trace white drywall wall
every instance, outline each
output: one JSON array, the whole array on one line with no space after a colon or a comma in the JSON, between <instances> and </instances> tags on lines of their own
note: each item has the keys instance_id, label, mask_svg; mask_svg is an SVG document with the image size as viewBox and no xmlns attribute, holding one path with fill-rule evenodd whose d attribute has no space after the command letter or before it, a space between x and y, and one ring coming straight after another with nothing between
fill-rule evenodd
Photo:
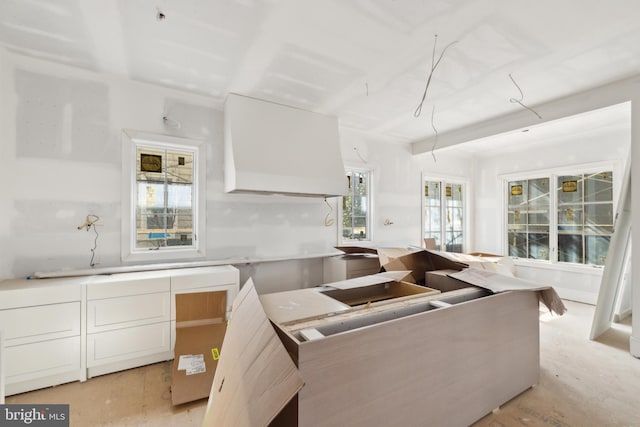
<instances>
[{"instance_id":1,"label":"white drywall wall","mask_svg":"<svg viewBox=\"0 0 640 427\"><path fill-rule=\"evenodd\" d=\"M629 155L630 145L630 122L582 133L559 136L534 145L503 153L495 152L489 156L476 157L475 228L475 247L478 251L501 254L506 253L505 242L503 206L503 182L500 175L534 172L556 168L568 168L593 163L612 161L619 167L614 172L614 197L618 196L623 172L624 160ZM602 270L584 267L583 271L560 267L552 269L527 265L517 267L518 274L525 278L552 285L556 288L561 296L569 299L596 304Z\"/></svg>"},{"instance_id":2,"label":"white drywall wall","mask_svg":"<svg viewBox=\"0 0 640 427\"><path fill-rule=\"evenodd\" d=\"M89 212L100 217L99 235L95 261L101 266L120 266L121 176L121 131L126 128L167 135L204 139L207 145L207 243L206 258L213 260L232 258L272 258L329 253L338 242L336 199L328 199L333 208L334 225L326 228L324 221L329 209L322 199L246 194L225 194L223 182L223 121L222 106L207 98L85 71L0 50L0 132L1 178L4 182L0 204L0 279L25 276L35 272L88 269L95 234L76 230ZM407 146L397 146L347 133L341 137L345 157L354 155L353 144L358 144L374 166L375 195L373 235L386 245L420 244L420 171ZM243 277L253 276L260 293L322 284L322 258L239 266ZM395 222L393 226L382 226L386 216ZM165 114L170 120L165 124L162 119Z\"/></svg>"}]
</instances>

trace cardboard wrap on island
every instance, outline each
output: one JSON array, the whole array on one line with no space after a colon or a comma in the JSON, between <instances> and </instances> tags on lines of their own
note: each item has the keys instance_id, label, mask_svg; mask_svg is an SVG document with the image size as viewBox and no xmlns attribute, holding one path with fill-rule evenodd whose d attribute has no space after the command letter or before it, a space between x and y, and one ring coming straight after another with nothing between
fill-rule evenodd
<instances>
[{"instance_id":1,"label":"cardboard wrap on island","mask_svg":"<svg viewBox=\"0 0 640 427\"><path fill-rule=\"evenodd\" d=\"M176 405L208 397L210 392L226 329L226 291L213 291L196 293L176 294L176 337L172 370L172 382L171 389L172 403Z\"/></svg>"},{"instance_id":2,"label":"cardboard wrap on island","mask_svg":"<svg viewBox=\"0 0 640 427\"><path fill-rule=\"evenodd\" d=\"M523 279L483 270L471 268L462 271L450 274L449 276L469 284L490 290L495 293L510 291L537 291L539 301L543 303L552 313L562 315L566 312L566 308L557 293L551 286L543 285Z\"/></svg>"},{"instance_id":3,"label":"cardboard wrap on island","mask_svg":"<svg viewBox=\"0 0 640 427\"><path fill-rule=\"evenodd\" d=\"M444 252L416 249L388 248L379 248L378 250L381 266L384 271L411 271L410 276L404 280L424 285L426 272L436 270L453 270L458 271L469 266L468 264L448 258Z\"/></svg>"}]
</instances>

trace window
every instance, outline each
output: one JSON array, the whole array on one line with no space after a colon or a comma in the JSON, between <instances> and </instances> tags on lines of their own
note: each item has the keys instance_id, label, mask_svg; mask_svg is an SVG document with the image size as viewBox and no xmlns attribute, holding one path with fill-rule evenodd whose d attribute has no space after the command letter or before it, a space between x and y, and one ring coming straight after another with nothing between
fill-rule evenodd
<instances>
[{"instance_id":1,"label":"window","mask_svg":"<svg viewBox=\"0 0 640 427\"><path fill-rule=\"evenodd\" d=\"M613 230L613 170L606 170L588 173L554 174L541 178L507 181L507 236L508 252L510 256L556 262L596 265L604 265L609 244Z\"/></svg>"},{"instance_id":2,"label":"window","mask_svg":"<svg viewBox=\"0 0 640 427\"><path fill-rule=\"evenodd\" d=\"M370 171L360 170L348 170L346 176L348 184L349 194L342 198L342 241L354 241L371 240L370 213Z\"/></svg>"},{"instance_id":3,"label":"window","mask_svg":"<svg viewBox=\"0 0 640 427\"><path fill-rule=\"evenodd\" d=\"M202 240L204 225L202 198L204 183L204 168L202 156L199 155L199 142L157 135L151 135L128 131L123 139L125 146L123 152L127 159L127 170L126 182L130 183L130 194L129 203L125 203L127 211L123 218L131 218L122 225L126 230L123 241L123 258L132 259L165 259L194 257L203 255L204 246Z\"/></svg>"},{"instance_id":4,"label":"window","mask_svg":"<svg viewBox=\"0 0 640 427\"><path fill-rule=\"evenodd\" d=\"M436 249L452 252L462 253L464 249L464 213L464 200L465 192L463 183L455 183L438 180L424 179L423 208L423 238L428 239L435 239Z\"/></svg>"}]
</instances>

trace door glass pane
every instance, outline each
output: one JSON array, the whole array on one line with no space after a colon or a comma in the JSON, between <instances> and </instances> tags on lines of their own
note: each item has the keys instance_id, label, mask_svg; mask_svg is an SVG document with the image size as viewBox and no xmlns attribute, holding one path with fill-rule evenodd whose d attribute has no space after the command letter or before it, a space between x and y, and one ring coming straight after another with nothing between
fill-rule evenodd
<instances>
[{"instance_id":1,"label":"door glass pane","mask_svg":"<svg viewBox=\"0 0 640 427\"><path fill-rule=\"evenodd\" d=\"M445 193L446 213L445 226L446 232L445 237L446 251L459 253L463 252L463 184L444 183Z\"/></svg>"},{"instance_id":2,"label":"door glass pane","mask_svg":"<svg viewBox=\"0 0 640 427\"><path fill-rule=\"evenodd\" d=\"M349 240L364 240L369 239L369 172L350 171L346 173L350 194L347 196L343 197L343 211L342 228L343 238Z\"/></svg>"},{"instance_id":3,"label":"door glass pane","mask_svg":"<svg viewBox=\"0 0 640 427\"><path fill-rule=\"evenodd\" d=\"M441 186L439 181L433 181L425 180L424 183L423 193L424 213L424 238L431 238L435 239L436 247L440 249L442 244L441 233Z\"/></svg>"}]
</instances>

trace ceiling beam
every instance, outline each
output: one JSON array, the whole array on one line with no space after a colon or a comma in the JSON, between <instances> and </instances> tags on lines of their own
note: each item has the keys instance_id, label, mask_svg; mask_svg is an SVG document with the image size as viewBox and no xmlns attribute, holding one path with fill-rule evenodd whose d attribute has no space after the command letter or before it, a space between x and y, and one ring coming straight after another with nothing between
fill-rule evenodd
<instances>
[{"instance_id":1,"label":"ceiling beam","mask_svg":"<svg viewBox=\"0 0 640 427\"><path fill-rule=\"evenodd\" d=\"M524 110L497 117L444 133L439 134L437 140L438 149L448 147L525 128L575 115L626 102L632 99L633 94L640 94L640 74L632 77L570 95L531 107L542 116L541 120L531 112ZM429 138L417 141L411 144L413 155L431 152L435 139L435 135Z\"/></svg>"}]
</instances>

